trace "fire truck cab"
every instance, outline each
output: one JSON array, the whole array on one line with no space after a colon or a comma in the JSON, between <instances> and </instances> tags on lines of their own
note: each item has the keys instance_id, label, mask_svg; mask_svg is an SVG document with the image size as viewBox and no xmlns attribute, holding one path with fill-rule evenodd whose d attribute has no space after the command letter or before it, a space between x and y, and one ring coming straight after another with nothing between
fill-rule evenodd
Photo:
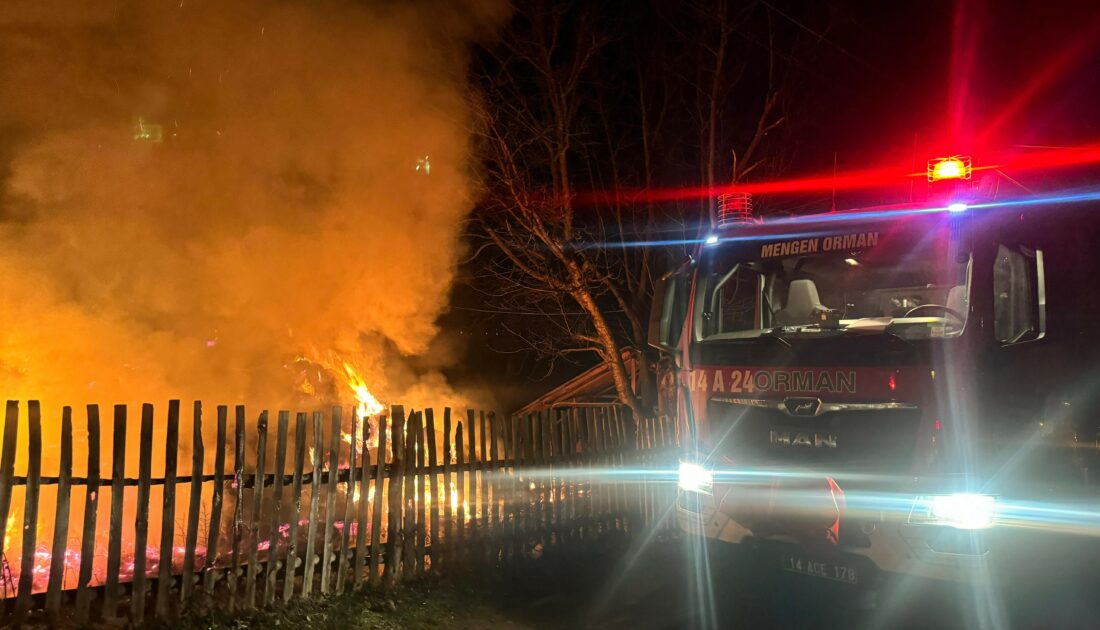
<instances>
[{"instance_id":1,"label":"fire truck cab","mask_svg":"<svg viewBox=\"0 0 1100 630\"><path fill-rule=\"evenodd\" d=\"M988 562L1010 530L1060 526L1044 516L1090 497L1098 443L1094 394L1100 366L1096 332L1100 318L1100 255L1097 251L1096 203L1069 197L868 209L758 221L739 211L701 242L696 254L662 280L651 317L651 344L665 352L676 369L678 428L685 447L679 467L678 522L686 533L765 550L776 569L865 586L893 573L956 582L988 577Z\"/></svg>"}]
</instances>

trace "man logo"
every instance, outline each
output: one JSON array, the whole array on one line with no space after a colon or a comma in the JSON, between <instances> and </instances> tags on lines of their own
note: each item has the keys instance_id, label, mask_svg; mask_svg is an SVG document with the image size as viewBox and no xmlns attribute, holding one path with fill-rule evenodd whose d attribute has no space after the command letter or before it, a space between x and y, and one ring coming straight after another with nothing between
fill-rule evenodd
<instances>
[{"instance_id":1,"label":"man logo","mask_svg":"<svg viewBox=\"0 0 1100 630\"><path fill-rule=\"evenodd\" d=\"M790 397L783 400L783 408L788 414L793 416L810 417L818 415L822 404L819 398Z\"/></svg>"},{"instance_id":2,"label":"man logo","mask_svg":"<svg viewBox=\"0 0 1100 630\"><path fill-rule=\"evenodd\" d=\"M770 444L777 446L827 448L833 449L837 448L837 440L835 435L803 432L780 431L770 430Z\"/></svg>"}]
</instances>

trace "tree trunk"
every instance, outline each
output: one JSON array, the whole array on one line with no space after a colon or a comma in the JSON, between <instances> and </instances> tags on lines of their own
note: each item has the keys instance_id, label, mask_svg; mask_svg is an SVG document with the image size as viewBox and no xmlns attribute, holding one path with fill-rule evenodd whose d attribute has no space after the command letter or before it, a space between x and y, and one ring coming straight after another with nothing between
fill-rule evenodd
<instances>
[{"instance_id":1,"label":"tree trunk","mask_svg":"<svg viewBox=\"0 0 1100 630\"><path fill-rule=\"evenodd\" d=\"M591 316L596 332L600 347L600 353L611 374L620 402L630 408L635 419L644 417L635 392L622 357L622 347L615 339L609 324L590 293L583 289L578 289L572 292L573 297L581 307Z\"/></svg>"}]
</instances>

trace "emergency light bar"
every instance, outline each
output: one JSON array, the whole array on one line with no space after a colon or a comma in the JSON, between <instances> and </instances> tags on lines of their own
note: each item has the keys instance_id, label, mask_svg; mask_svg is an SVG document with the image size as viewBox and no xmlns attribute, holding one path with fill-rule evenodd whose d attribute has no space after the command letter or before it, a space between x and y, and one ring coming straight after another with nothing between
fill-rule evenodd
<instances>
[{"instance_id":1,"label":"emergency light bar","mask_svg":"<svg viewBox=\"0 0 1100 630\"><path fill-rule=\"evenodd\" d=\"M972 161L970 156L951 156L929 160L927 164L927 178L930 183L945 180L970 180L972 176Z\"/></svg>"},{"instance_id":2,"label":"emergency light bar","mask_svg":"<svg viewBox=\"0 0 1100 630\"><path fill-rule=\"evenodd\" d=\"M744 225L754 223L752 194L747 192L724 193L718 197L718 207L716 227L722 229L738 225Z\"/></svg>"}]
</instances>

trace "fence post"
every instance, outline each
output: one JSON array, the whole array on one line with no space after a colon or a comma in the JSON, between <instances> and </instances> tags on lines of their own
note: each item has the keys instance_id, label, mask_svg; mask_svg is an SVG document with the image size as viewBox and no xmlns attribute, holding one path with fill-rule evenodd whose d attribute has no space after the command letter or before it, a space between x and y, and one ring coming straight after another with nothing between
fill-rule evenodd
<instances>
[{"instance_id":1,"label":"fence post","mask_svg":"<svg viewBox=\"0 0 1100 630\"><path fill-rule=\"evenodd\" d=\"M137 498L137 514L135 524L134 570L131 594L131 621L135 626L143 622L146 602L146 573L149 507L150 499L153 420L153 404L145 403L142 407L142 415L140 435L139 466L139 474Z\"/></svg>"},{"instance_id":2,"label":"fence post","mask_svg":"<svg viewBox=\"0 0 1100 630\"><path fill-rule=\"evenodd\" d=\"M504 467L510 466L505 492L504 519L508 522L507 535L508 539L506 547L511 570L515 572L517 557L516 547L517 535L517 520L515 495L517 487L516 482L516 443L515 416L507 416L502 420L504 431Z\"/></svg>"},{"instance_id":3,"label":"fence post","mask_svg":"<svg viewBox=\"0 0 1100 630\"><path fill-rule=\"evenodd\" d=\"M289 601L293 594L295 578L299 564L298 547L299 520L301 516L301 506L302 480L305 461L307 414L299 411L296 415L295 438L295 446L292 494L293 510L288 532L288 546L282 598L284 602Z\"/></svg>"},{"instance_id":4,"label":"fence post","mask_svg":"<svg viewBox=\"0 0 1100 630\"><path fill-rule=\"evenodd\" d=\"M174 540L176 475L177 475L179 421L180 401L172 399L169 403L165 458L164 487L162 498L162 511L157 590L155 605L155 615L162 618L168 615L169 594L173 577L172 564Z\"/></svg>"},{"instance_id":5,"label":"fence post","mask_svg":"<svg viewBox=\"0 0 1100 630\"><path fill-rule=\"evenodd\" d=\"M360 461L359 482L358 510L355 548L353 558L351 579L354 585L363 580L364 571L367 566L366 549L366 539L369 523L369 516L368 509L370 502L369 492L371 476L371 461L369 445L370 431L369 415L362 419L361 438L362 448Z\"/></svg>"},{"instance_id":6,"label":"fence post","mask_svg":"<svg viewBox=\"0 0 1100 630\"><path fill-rule=\"evenodd\" d=\"M223 503L225 451L227 435L227 408L224 404L217 407L217 433L214 468L214 482L209 527L207 537L207 547L204 565L204 590L208 596L212 595L217 576L216 564L220 537L220 531Z\"/></svg>"},{"instance_id":7,"label":"fence post","mask_svg":"<svg viewBox=\"0 0 1100 630\"><path fill-rule=\"evenodd\" d=\"M406 579L411 578L414 573L416 553L416 517L415 512L416 504L414 484L416 473L416 443L420 416L419 412L412 412L409 417L405 440L405 467L403 479L403 511L404 525L402 529L403 552L402 563L402 576Z\"/></svg>"},{"instance_id":8,"label":"fence post","mask_svg":"<svg viewBox=\"0 0 1100 630\"><path fill-rule=\"evenodd\" d=\"M544 527L544 546L548 549L552 541L555 526L554 519L554 505L551 500L557 480L554 469L553 446L552 434L554 425L554 411L549 409L543 414L541 431L542 445L542 456L544 471L543 491L541 495Z\"/></svg>"},{"instance_id":9,"label":"fence post","mask_svg":"<svg viewBox=\"0 0 1100 630\"><path fill-rule=\"evenodd\" d=\"M451 408L444 408L443 427L444 432L442 461L443 471L444 505L444 541L446 559L444 562L444 566L451 562L455 549L452 536L454 529L452 521L457 505L452 506L451 491L455 486L451 478L452 436L451 425ZM457 498L457 488L454 494Z\"/></svg>"},{"instance_id":10,"label":"fence post","mask_svg":"<svg viewBox=\"0 0 1100 630\"><path fill-rule=\"evenodd\" d=\"M480 496L476 464L477 456L476 448L477 440L477 432L475 426L475 411L467 409L466 435L469 451L467 465L467 471L469 476L468 497L470 520L470 536L476 545L480 540L479 503Z\"/></svg>"},{"instance_id":11,"label":"fence post","mask_svg":"<svg viewBox=\"0 0 1100 630\"><path fill-rule=\"evenodd\" d=\"M425 552L425 541L427 533L427 527L425 522L427 515L428 481L425 472L426 451L423 412L418 412L416 416L415 431L416 446L415 450L416 458L416 469L414 477L414 481L416 508L416 528L415 532L416 552L416 575L423 575L426 553Z\"/></svg>"},{"instance_id":12,"label":"fence post","mask_svg":"<svg viewBox=\"0 0 1100 630\"><path fill-rule=\"evenodd\" d=\"M485 411L479 411L478 420L480 435L480 454L477 467L479 472L480 480L479 486L481 505L481 518L482 536L485 546L492 545L488 539L492 533L492 524L490 518L490 503L488 475L487 439L488 435Z\"/></svg>"},{"instance_id":13,"label":"fence post","mask_svg":"<svg viewBox=\"0 0 1100 630\"><path fill-rule=\"evenodd\" d=\"M81 548L81 557L76 598L76 622L81 625L87 622L90 605L91 595L88 585L91 580L95 551L97 518L100 478L100 440L99 409L97 405L88 404L87 411L88 452L87 481L84 507L83 530ZM6 517L6 513L0 511L0 517Z\"/></svg>"},{"instance_id":14,"label":"fence post","mask_svg":"<svg viewBox=\"0 0 1100 630\"><path fill-rule=\"evenodd\" d=\"M358 427L358 413L356 408L352 406L351 422L349 436L348 480L345 489L343 524L337 544L338 548L337 558L336 579L334 591L338 593L343 590L346 582L347 572L347 566L351 555L350 542L350 531L352 526L356 469L356 447L355 440Z\"/></svg>"},{"instance_id":15,"label":"fence post","mask_svg":"<svg viewBox=\"0 0 1100 630\"><path fill-rule=\"evenodd\" d=\"M115 405L114 409L112 431L112 465L111 498L106 585L104 591L103 617L110 619L117 617L117 600L119 593L119 576L121 561L122 531L123 525L122 521L124 497L125 458L127 415L127 407L123 405Z\"/></svg>"},{"instance_id":16,"label":"fence post","mask_svg":"<svg viewBox=\"0 0 1100 630\"><path fill-rule=\"evenodd\" d=\"M394 467L390 472L388 487L388 518L386 552L384 568L384 576L387 586L392 584L397 577L400 559L400 547L402 511L402 491L401 487L405 461L404 428L404 408L398 405L392 406L393 420L391 430L391 448Z\"/></svg>"},{"instance_id":17,"label":"fence post","mask_svg":"<svg viewBox=\"0 0 1100 630\"><path fill-rule=\"evenodd\" d=\"M37 515L41 473L41 453L42 447L40 410L39 401L28 401L28 467L24 508L22 558L15 612L15 625L19 626L30 609L33 583L38 521Z\"/></svg>"},{"instance_id":18,"label":"fence post","mask_svg":"<svg viewBox=\"0 0 1100 630\"><path fill-rule=\"evenodd\" d=\"M268 411L264 409L260 414L257 426L258 439L256 452L257 456L252 486L253 490L252 498L253 504L249 515L248 562L244 604L246 608L254 608L256 603L255 596L259 572L258 551L259 532L262 519L263 494L265 483L265 464L267 437Z\"/></svg>"},{"instance_id":19,"label":"fence post","mask_svg":"<svg viewBox=\"0 0 1100 630\"><path fill-rule=\"evenodd\" d=\"M233 611L236 605L240 588L241 568L240 548L243 535L244 472L245 462L245 409L243 405L236 405L235 412L234 475L234 487L236 491L232 524L232 534L231 571L228 579L229 593L229 610Z\"/></svg>"},{"instance_id":20,"label":"fence post","mask_svg":"<svg viewBox=\"0 0 1100 630\"><path fill-rule=\"evenodd\" d=\"M377 585L382 578L378 570L382 555L381 542L384 484L386 476L387 419L386 415L379 415L377 420L378 436L377 459L375 471L374 494L371 517L371 531L369 577L371 583Z\"/></svg>"},{"instance_id":21,"label":"fence post","mask_svg":"<svg viewBox=\"0 0 1100 630\"><path fill-rule=\"evenodd\" d=\"M429 543L431 566L432 573L438 572L441 550L439 543L439 502L448 500L445 498L441 499L439 489L439 481L436 438L434 419L434 410L430 407L425 410L426 422L426 436L428 456L429 487L431 498L429 505L430 511L427 534Z\"/></svg>"},{"instance_id":22,"label":"fence post","mask_svg":"<svg viewBox=\"0 0 1100 630\"><path fill-rule=\"evenodd\" d=\"M204 464L204 447L202 433L202 415L201 402L195 400L193 409L191 482L188 509L187 529L185 536L185 552L181 577L180 600L181 604L186 604L190 598L193 589L200 577L194 572L200 512L202 501L202 495Z\"/></svg>"},{"instance_id":23,"label":"fence post","mask_svg":"<svg viewBox=\"0 0 1100 630\"><path fill-rule=\"evenodd\" d=\"M320 491L322 484L323 416L321 412L313 412L313 445L311 453L312 466L310 490L311 494L307 531L307 537L304 563L302 593L303 597L309 597L312 590L317 558L315 551L317 522L319 509Z\"/></svg>"},{"instance_id":24,"label":"fence post","mask_svg":"<svg viewBox=\"0 0 1100 630\"><path fill-rule=\"evenodd\" d=\"M560 428L560 453L564 472L559 495L561 502L559 509L559 520L563 525L563 541L568 542L572 534L572 524L569 514L570 497L573 469L574 445L572 439L572 410L564 407L559 414Z\"/></svg>"},{"instance_id":25,"label":"fence post","mask_svg":"<svg viewBox=\"0 0 1100 630\"><path fill-rule=\"evenodd\" d=\"M0 525L3 529L0 533L0 552L7 549L6 534L13 488L14 466L18 432L18 401L8 400L6 404L2 453L0 453L0 520ZM8 596L8 582L6 580L0 590L4 597ZM0 619L4 616L6 607L0 604ZM0 568L7 568L7 562L5 557L4 562L5 566Z\"/></svg>"},{"instance_id":26,"label":"fence post","mask_svg":"<svg viewBox=\"0 0 1100 630\"><path fill-rule=\"evenodd\" d=\"M289 411L279 410L277 420L277 429L273 493L272 500L272 514L271 525L269 533L263 602L266 606L274 603L277 580L280 566L278 550L278 545L280 540L282 512L282 499L286 458L287 438L289 419ZM287 581L293 581L293 570L287 570ZM291 567L291 561L288 556L286 564ZM298 519L296 514L293 519Z\"/></svg>"},{"instance_id":27,"label":"fence post","mask_svg":"<svg viewBox=\"0 0 1100 630\"><path fill-rule=\"evenodd\" d=\"M60 611L66 555L68 534L72 472L72 408L65 405L62 414L61 455L60 462L49 577L46 598L46 608L47 618L53 623L57 623Z\"/></svg>"},{"instance_id":28,"label":"fence post","mask_svg":"<svg viewBox=\"0 0 1100 630\"><path fill-rule=\"evenodd\" d=\"M339 452L340 434L342 430L342 423L341 408L333 407L331 411L331 416L329 442L329 464L323 542L320 593L328 593L331 573L333 552L332 541L336 504L337 483L339 475Z\"/></svg>"},{"instance_id":29,"label":"fence post","mask_svg":"<svg viewBox=\"0 0 1100 630\"><path fill-rule=\"evenodd\" d=\"M465 483L464 449L463 434L463 425L460 421L456 426L455 433L456 472L457 492L457 544L454 551L456 560L465 552L465 523L467 512L467 505Z\"/></svg>"},{"instance_id":30,"label":"fence post","mask_svg":"<svg viewBox=\"0 0 1100 630\"><path fill-rule=\"evenodd\" d=\"M498 547L500 546L502 523L502 509L500 505L500 490L498 476L499 465L498 456L498 447L497 443L501 427L497 420L494 412L490 411L488 415L488 424L490 437L489 442L490 447L488 460L489 474L488 493L491 499L491 532L493 536L491 543L491 552L495 558L498 554Z\"/></svg>"}]
</instances>

